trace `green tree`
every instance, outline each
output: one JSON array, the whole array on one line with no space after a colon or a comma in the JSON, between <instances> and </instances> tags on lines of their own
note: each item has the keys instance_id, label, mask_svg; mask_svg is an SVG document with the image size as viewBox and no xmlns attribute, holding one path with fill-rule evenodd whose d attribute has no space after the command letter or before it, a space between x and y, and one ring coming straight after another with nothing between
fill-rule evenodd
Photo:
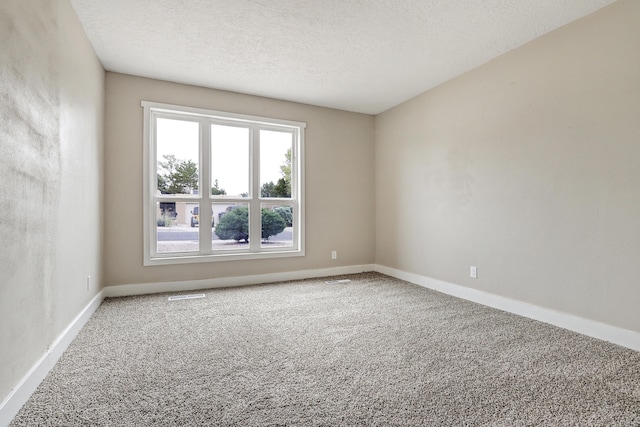
<instances>
[{"instance_id":1,"label":"green tree","mask_svg":"<svg viewBox=\"0 0 640 427\"><path fill-rule=\"evenodd\" d=\"M279 206L274 208L273 207L273 211L278 213L283 219L285 222L287 226L292 226L293 222L293 210L291 206Z\"/></svg>"},{"instance_id":2,"label":"green tree","mask_svg":"<svg viewBox=\"0 0 640 427\"><path fill-rule=\"evenodd\" d=\"M219 187L219 183L218 179L215 179L213 185L211 189L211 194L214 195L225 195L227 194L225 190Z\"/></svg>"},{"instance_id":3,"label":"green tree","mask_svg":"<svg viewBox=\"0 0 640 427\"><path fill-rule=\"evenodd\" d=\"M157 174L157 189L163 194L167 194L168 192L168 185L167 180L163 175L159 174Z\"/></svg>"},{"instance_id":4,"label":"green tree","mask_svg":"<svg viewBox=\"0 0 640 427\"><path fill-rule=\"evenodd\" d=\"M278 197L289 198L291 197L291 188L290 181L288 184L285 179L286 178L280 178L276 184L275 183L274 192L274 197Z\"/></svg>"},{"instance_id":5,"label":"green tree","mask_svg":"<svg viewBox=\"0 0 640 427\"><path fill-rule=\"evenodd\" d=\"M188 160L184 161L181 161L176 167L175 173L173 177L173 188L178 192L187 194L191 193L193 189L198 189L198 171L197 166L192 160ZM172 186L169 187L171 190Z\"/></svg>"},{"instance_id":6,"label":"green tree","mask_svg":"<svg viewBox=\"0 0 640 427\"><path fill-rule=\"evenodd\" d=\"M285 154L285 163L282 165L280 167L281 172L285 181L289 187L289 193L290 195L291 175L291 164L292 152L290 147Z\"/></svg>"},{"instance_id":7,"label":"green tree","mask_svg":"<svg viewBox=\"0 0 640 427\"><path fill-rule=\"evenodd\" d=\"M237 207L225 213L220 219L214 229L214 233L222 240L232 240L248 242L249 238L248 229L248 208L244 207ZM264 207L261 211L261 220L262 226L261 235L262 239L268 239L272 236L280 233L286 228L286 222L278 213Z\"/></svg>"},{"instance_id":8,"label":"green tree","mask_svg":"<svg viewBox=\"0 0 640 427\"><path fill-rule=\"evenodd\" d=\"M261 235L262 239L268 239L272 236L276 235L280 233L285 229L286 225L285 221L278 213L273 211L269 209L263 208L261 214Z\"/></svg>"},{"instance_id":9,"label":"green tree","mask_svg":"<svg viewBox=\"0 0 640 427\"><path fill-rule=\"evenodd\" d=\"M271 182L267 182L262 185L261 190L261 197L266 198L273 197L277 197L275 194L275 185L272 180Z\"/></svg>"},{"instance_id":10,"label":"green tree","mask_svg":"<svg viewBox=\"0 0 640 427\"><path fill-rule=\"evenodd\" d=\"M248 232L248 208L244 207L239 207L226 212L222 215L214 229L214 233L222 240L232 240L248 242L249 235Z\"/></svg>"},{"instance_id":11,"label":"green tree","mask_svg":"<svg viewBox=\"0 0 640 427\"><path fill-rule=\"evenodd\" d=\"M163 155L164 161L158 161L158 188L162 194L189 194L194 190L198 189L198 172L197 165L191 160L178 160L175 155Z\"/></svg>"},{"instance_id":12,"label":"green tree","mask_svg":"<svg viewBox=\"0 0 640 427\"><path fill-rule=\"evenodd\" d=\"M275 183L272 181L263 184L261 188L261 197L266 198L273 198L277 197L286 198L291 198L291 149L288 149L285 155L285 162L280 167L282 177Z\"/></svg>"}]
</instances>

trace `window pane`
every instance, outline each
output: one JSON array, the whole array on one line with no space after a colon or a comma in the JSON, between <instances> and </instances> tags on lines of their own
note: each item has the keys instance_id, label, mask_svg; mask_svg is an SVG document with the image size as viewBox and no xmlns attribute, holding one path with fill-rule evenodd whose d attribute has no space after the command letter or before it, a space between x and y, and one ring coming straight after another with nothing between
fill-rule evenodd
<instances>
[{"instance_id":1,"label":"window pane","mask_svg":"<svg viewBox=\"0 0 640 427\"><path fill-rule=\"evenodd\" d=\"M184 202L156 202L157 242L157 253L191 252L199 250L199 243L198 230L190 227L190 205L198 205Z\"/></svg>"},{"instance_id":2,"label":"window pane","mask_svg":"<svg viewBox=\"0 0 640 427\"><path fill-rule=\"evenodd\" d=\"M249 248L248 242L249 236L249 207L247 203L212 203L213 217L215 225L212 235L212 251L238 250L245 250Z\"/></svg>"},{"instance_id":3,"label":"window pane","mask_svg":"<svg viewBox=\"0 0 640 427\"><path fill-rule=\"evenodd\" d=\"M263 203L261 205L262 233L261 248L293 247L293 221L294 223L293 206L286 204L273 204Z\"/></svg>"},{"instance_id":4,"label":"window pane","mask_svg":"<svg viewBox=\"0 0 640 427\"><path fill-rule=\"evenodd\" d=\"M157 189L163 194L197 194L198 188L199 166L199 124L195 122L171 119L157 118L156 150L157 154Z\"/></svg>"},{"instance_id":5,"label":"window pane","mask_svg":"<svg viewBox=\"0 0 640 427\"><path fill-rule=\"evenodd\" d=\"M245 128L212 124L211 129L211 189L212 195L224 195L238 197L248 197L249 193L249 129Z\"/></svg>"},{"instance_id":6,"label":"window pane","mask_svg":"<svg viewBox=\"0 0 640 427\"><path fill-rule=\"evenodd\" d=\"M197 202L192 202L190 203L183 203L186 205L185 210L186 216L185 214L185 218L184 224L189 225L192 229L200 226L202 222L199 205ZM176 205L180 205L177 202Z\"/></svg>"},{"instance_id":7,"label":"window pane","mask_svg":"<svg viewBox=\"0 0 640 427\"><path fill-rule=\"evenodd\" d=\"M270 197L278 197L291 198L291 158L293 138L292 133L267 130L260 130L260 175L261 197L265 198Z\"/></svg>"}]
</instances>

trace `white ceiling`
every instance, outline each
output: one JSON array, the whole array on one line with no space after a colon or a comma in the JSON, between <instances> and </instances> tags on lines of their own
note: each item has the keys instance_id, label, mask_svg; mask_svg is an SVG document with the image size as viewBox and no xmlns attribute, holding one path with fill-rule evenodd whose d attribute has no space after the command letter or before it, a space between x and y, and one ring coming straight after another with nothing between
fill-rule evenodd
<instances>
[{"instance_id":1,"label":"white ceiling","mask_svg":"<svg viewBox=\"0 0 640 427\"><path fill-rule=\"evenodd\" d=\"M111 71L371 114L377 114L490 60L541 35L601 8L615 0L107 0L71 0L80 20L104 67Z\"/></svg>"}]
</instances>

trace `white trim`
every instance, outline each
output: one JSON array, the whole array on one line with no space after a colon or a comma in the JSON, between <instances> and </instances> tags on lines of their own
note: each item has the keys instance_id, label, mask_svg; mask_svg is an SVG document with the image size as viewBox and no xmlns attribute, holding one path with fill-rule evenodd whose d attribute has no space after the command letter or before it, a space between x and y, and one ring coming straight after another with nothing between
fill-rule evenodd
<instances>
[{"instance_id":1,"label":"white trim","mask_svg":"<svg viewBox=\"0 0 640 427\"><path fill-rule=\"evenodd\" d=\"M231 120L248 123L255 122L268 125L273 124L277 124L283 126L288 126L294 128L298 127L305 128L307 123L302 122L249 115L219 111L173 104L169 104L142 100L141 107L151 109L157 111L169 113L174 113L178 111L190 114L196 116L200 116L209 118L212 117L216 119Z\"/></svg>"},{"instance_id":2,"label":"white trim","mask_svg":"<svg viewBox=\"0 0 640 427\"><path fill-rule=\"evenodd\" d=\"M153 200L150 193L149 187L155 171L155 166L151 164L151 159L155 159L156 155L155 152L150 152L152 145L155 147L155 144L150 144L150 138L155 138L154 133L150 127L151 119L151 112L149 108L144 108L143 113L143 196L142 200L143 208L143 218L146 218L143 222L143 242L144 258L145 262L151 251L152 245L150 240L152 237L152 229L147 225L147 221L152 221L156 214L151 212L151 208Z\"/></svg>"},{"instance_id":3,"label":"white trim","mask_svg":"<svg viewBox=\"0 0 640 427\"><path fill-rule=\"evenodd\" d=\"M467 287L376 264L373 269L377 272L403 280L437 291L463 299L532 319L546 323L635 350L640 352L640 333L562 312Z\"/></svg>"},{"instance_id":4,"label":"white trim","mask_svg":"<svg viewBox=\"0 0 640 427\"><path fill-rule=\"evenodd\" d=\"M308 270L301 270L288 272L217 278L200 280L164 282L108 286L102 289L106 297L115 297L172 292L242 286L293 280L298 280L360 273L374 271L374 266L370 264L360 265Z\"/></svg>"},{"instance_id":5,"label":"white trim","mask_svg":"<svg viewBox=\"0 0 640 427\"><path fill-rule=\"evenodd\" d=\"M143 180L143 217L144 221L143 266L149 266L239 260L305 256L304 223L304 160L304 131L307 123L224 112L145 101L141 101L144 127L143 134L144 145ZM243 250L213 251L211 245L211 229L207 227L198 229L199 247L197 251L157 253L157 203L165 200L172 202L189 201L199 203L201 214L208 218L212 202L247 203L249 210L249 247ZM278 198L260 198L260 133L263 129L291 134L291 198L282 201L293 206L293 220L292 247L272 248L262 248L260 239L261 203L278 202ZM193 195L160 195L157 188L157 122L158 118L169 118L197 123L199 128L199 192L197 197ZM249 175L250 179L249 198L231 197L212 197L208 190L211 180L210 127L212 123L249 129Z\"/></svg>"},{"instance_id":6,"label":"white trim","mask_svg":"<svg viewBox=\"0 0 640 427\"><path fill-rule=\"evenodd\" d=\"M217 251L221 253L206 254L206 253L197 254L196 252L174 253L176 255L171 255L164 257L158 256L152 259L146 260L143 265L146 266L169 265L209 262L251 260L277 258L288 258L304 256L304 251L298 250L292 250L285 246L282 250L275 249L268 253L265 249L261 252L242 252L237 250Z\"/></svg>"},{"instance_id":7,"label":"white trim","mask_svg":"<svg viewBox=\"0 0 640 427\"><path fill-rule=\"evenodd\" d=\"M43 355L13 389L7 397L0 404L0 427L7 426L34 392L60 358L69 345L95 312L100 305L104 297L103 290L96 295L57 338Z\"/></svg>"}]
</instances>

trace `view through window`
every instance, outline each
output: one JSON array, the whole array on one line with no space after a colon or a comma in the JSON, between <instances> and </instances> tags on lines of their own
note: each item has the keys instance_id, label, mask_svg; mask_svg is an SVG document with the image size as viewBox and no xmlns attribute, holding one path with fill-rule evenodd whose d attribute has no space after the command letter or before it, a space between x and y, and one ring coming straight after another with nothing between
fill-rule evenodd
<instances>
[{"instance_id":1,"label":"view through window","mask_svg":"<svg viewBox=\"0 0 640 427\"><path fill-rule=\"evenodd\" d=\"M150 264L303 255L303 179L302 160L304 123L294 122L143 102L145 114L145 200L145 263Z\"/></svg>"}]
</instances>

